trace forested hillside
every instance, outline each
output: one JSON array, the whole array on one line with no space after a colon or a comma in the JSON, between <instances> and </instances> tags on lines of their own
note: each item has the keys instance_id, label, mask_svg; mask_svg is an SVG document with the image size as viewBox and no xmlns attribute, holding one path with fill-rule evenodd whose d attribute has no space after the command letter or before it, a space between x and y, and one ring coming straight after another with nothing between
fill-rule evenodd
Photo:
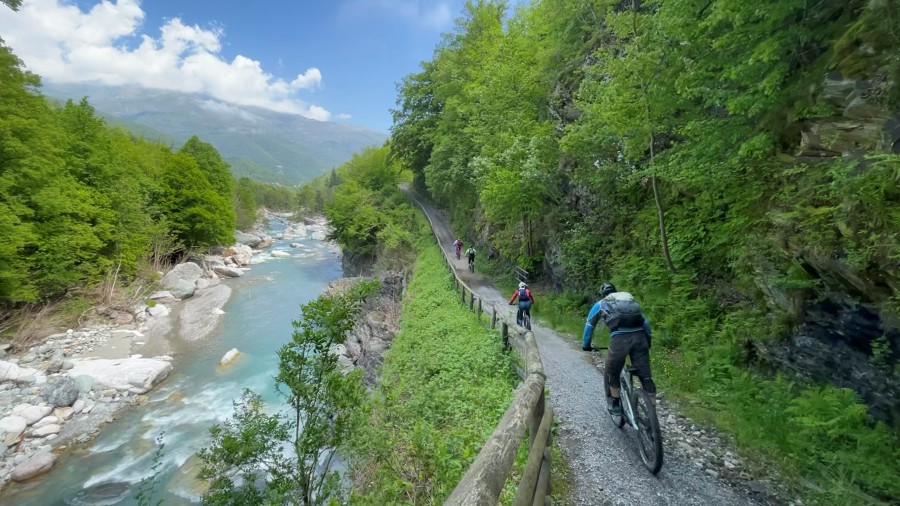
<instances>
[{"instance_id":1,"label":"forested hillside","mask_svg":"<svg viewBox=\"0 0 900 506\"><path fill-rule=\"evenodd\" d=\"M6 330L12 310L28 303L45 302L63 295L88 294L93 286L103 278L129 280L143 268L153 274L155 262L190 251L232 242L235 226L250 227L256 222L256 205L261 199L285 208L296 199L290 190L287 198L266 185L245 180L237 182L215 148L194 136L176 151L160 143L145 141L126 131L106 125L87 101L56 106L40 94L39 77L23 70L22 63L4 46L0 46L0 197L0 328Z\"/></svg>"},{"instance_id":2,"label":"forested hillside","mask_svg":"<svg viewBox=\"0 0 900 506\"><path fill-rule=\"evenodd\" d=\"M874 470L862 462L897 461L896 434L870 417L895 425L898 419L900 336L900 124L897 79L900 75L900 3L894 0L851 0L742 2L733 0L538 0L507 15L504 1L470 1L457 29L436 48L433 59L401 83L391 142L392 154L414 172L415 186L449 211L458 229L500 256L537 274L553 292L557 311L583 315L598 285L606 279L639 297L657 331L654 341L655 362L668 390L698 401L703 411L745 445L777 457L787 471L828 477L833 498L852 489L857 498L898 497L890 477L898 469ZM785 372L800 383L774 377Z\"/></svg>"}]
</instances>

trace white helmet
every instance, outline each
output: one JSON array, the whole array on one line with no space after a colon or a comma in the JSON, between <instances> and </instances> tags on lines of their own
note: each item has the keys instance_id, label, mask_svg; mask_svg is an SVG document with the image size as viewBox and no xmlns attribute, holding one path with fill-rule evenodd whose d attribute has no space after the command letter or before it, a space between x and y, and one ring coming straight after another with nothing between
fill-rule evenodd
<instances>
[{"instance_id":1,"label":"white helmet","mask_svg":"<svg viewBox=\"0 0 900 506\"><path fill-rule=\"evenodd\" d=\"M518 286L519 289L523 289L527 286L525 282L520 282Z\"/></svg>"}]
</instances>

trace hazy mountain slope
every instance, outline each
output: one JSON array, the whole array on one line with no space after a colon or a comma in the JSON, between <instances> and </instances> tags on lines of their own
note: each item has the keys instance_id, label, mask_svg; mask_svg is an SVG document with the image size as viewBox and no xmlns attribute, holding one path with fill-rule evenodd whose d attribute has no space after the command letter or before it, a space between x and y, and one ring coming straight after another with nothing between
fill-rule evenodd
<instances>
[{"instance_id":1,"label":"hazy mountain slope","mask_svg":"<svg viewBox=\"0 0 900 506\"><path fill-rule=\"evenodd\" d=\"M194 134L214 145L229 162L236 176L246 176L265 181L294 184L306 181L349 159L352 154L365 146L383 144L386 134L348 123L322 122L295 115L278 113L258 108L231 105L202 96L128 86L114 87L49 83L44 85L44 95L60 99L88 97L89 102L99 111L120 118L122 126L139 125L150 129L146 132L159 131L178 145ZM152 134L137 130L139 134L154 138Z\"/></svg>"}]
</instances>

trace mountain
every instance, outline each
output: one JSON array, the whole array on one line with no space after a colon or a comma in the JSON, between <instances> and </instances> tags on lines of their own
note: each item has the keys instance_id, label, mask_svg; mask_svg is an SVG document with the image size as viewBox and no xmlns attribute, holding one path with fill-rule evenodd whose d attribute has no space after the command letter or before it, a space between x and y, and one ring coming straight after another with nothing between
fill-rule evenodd
<instances>
[{"instance_id":1,"label":"mountain","mask_svg":"<svg viewBox=\"0 0 900 506\"><path fill-rule=\"evenodd\" d=\"M114 87L99 85L44 83L43 93L50 98L79 100L84 96L108 123L120 125L146 137L180 145L194 134L215 146L230 164L235 177L247 176L262 181L289 184L305 182L344 162L363 147L382 144L388 135L362 126L345 123L317 121L300 116L275 112L261 108L229 104L200 95L128 86Z\"/></svg>"}]
</instances>

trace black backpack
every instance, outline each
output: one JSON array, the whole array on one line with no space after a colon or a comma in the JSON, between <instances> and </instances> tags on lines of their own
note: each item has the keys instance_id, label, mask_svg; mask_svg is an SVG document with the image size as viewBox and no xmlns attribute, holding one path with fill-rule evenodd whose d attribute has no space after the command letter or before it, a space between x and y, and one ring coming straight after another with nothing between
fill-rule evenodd
<instances>
[{"instance_id":1,"label":"black backpack","mask_svg":"<svg viewBox=\"0 0 900 506\"><path fill-rule=\"evenodd\" d=\"M632 295L626 292L617 292L607 296L603 299L606 304L601 318L611 331L615 331L619 329L643 329L644 318L641 308Z\"/></svg>"},{"instance_id":2,"label":"black backpack","mask_svg":"<svg viewBox=\"0 0 900 506\"><path fill-rule=\"evenodd\" d=\"M521 288L523 289L519 289L518 297L520 302L523 301L529 301L531 300L527 293L527 289L525 288Z\"/></svg>"}]
</instances>

